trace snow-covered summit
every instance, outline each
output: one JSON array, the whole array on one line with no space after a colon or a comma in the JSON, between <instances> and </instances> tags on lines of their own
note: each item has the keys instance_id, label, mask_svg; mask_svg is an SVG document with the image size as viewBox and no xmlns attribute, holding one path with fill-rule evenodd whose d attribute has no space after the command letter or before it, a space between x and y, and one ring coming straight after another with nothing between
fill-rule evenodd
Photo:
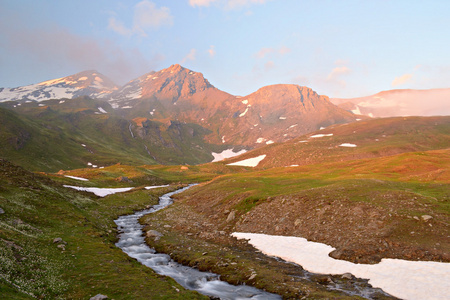
<instances>
[{"instance_id":1,"label":"snow-covered summit","mask_svg":"<svg viewBox=\"0 0 450 300\"><path fill-rule=\"evenodd\" d=\"M0 102L13 101L21 101L30 100L39 102L52 99L60 99L65 98L70 99L82 96L88 96L92 98L105 98L112 92L118 88L110 79L96 71L92 70L88 70L76 74L61 78L50 80L35 84L13 88L0 88Z\"/></svg>"}]
</instances>

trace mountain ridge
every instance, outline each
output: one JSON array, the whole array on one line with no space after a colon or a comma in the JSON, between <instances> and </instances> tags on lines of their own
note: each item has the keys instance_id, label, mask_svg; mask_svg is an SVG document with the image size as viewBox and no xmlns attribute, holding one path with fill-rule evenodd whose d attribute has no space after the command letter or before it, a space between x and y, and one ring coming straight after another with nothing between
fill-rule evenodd
<instances>
[{"instance_id":1,"label":"mountain ridge","mask_svg":"<svg viewBox=\"0 0 450 300\"><path fill-rule=\"evenodd\" d=\"M117 89L117 86L108 78L104 75L94 70L87 70L69 76L53 79L30 85L12 88L4 88L0 89L0 102L15 101L23 102L30 101L40 102L52 99L60 99L64 98L69 99L75 98L83 96L87 96L100 99L104 98L113 91Z\"/></svg>"}]
</instances>

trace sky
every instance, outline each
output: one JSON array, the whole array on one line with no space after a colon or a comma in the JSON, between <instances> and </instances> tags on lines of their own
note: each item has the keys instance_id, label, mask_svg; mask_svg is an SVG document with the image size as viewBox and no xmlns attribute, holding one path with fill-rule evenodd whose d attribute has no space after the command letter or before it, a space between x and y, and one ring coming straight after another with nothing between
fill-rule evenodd
<instances>
[{"instance_id":1,"label":"sky","mask_svg":"<svg viewBox=\"0 0 450 300\"><path fill-rule=\"evenodd\" d=\"M450 88L450 1L392 0L339 1L313 0L146 0L139 1L123 0L68 1L46 0L0 0L0 87L17 87L71 75L86 70L96 70L120 85L151 71L157 71L177 63L196 72L200 72L216 87L234 95L247 95L266 85L283 83L307 86L324 96L348 98L371 95L384 90L446 88Z\"/></svg>"}]
</instances>

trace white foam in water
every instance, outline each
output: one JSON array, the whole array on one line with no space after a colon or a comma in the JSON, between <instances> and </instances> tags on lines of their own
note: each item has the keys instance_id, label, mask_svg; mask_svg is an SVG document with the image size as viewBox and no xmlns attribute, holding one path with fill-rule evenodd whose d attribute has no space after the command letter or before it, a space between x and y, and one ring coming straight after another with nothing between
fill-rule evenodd
<instances>
[{"instance_id":1,"label":"white foam in water","mask_svg":"<svg viewBox=\"0 0 450 300\"><path fill-rule=\"evenodd\" d=\"M160 197L160 203L149 209L144 210L131 215L121 217L115 220L119 231L119 241L115 244L131 257L135 258L144 265L149 267L159 274L169 276L176 280L179 284L188 289L195 290L203 294L224 299L282 299L279 295L268 293L253 287L243 285L239 286L234 286L219 280L217 274L206 272L202 272L196 269L180 265L172 260L168 255L156 253L154 249L150 248L145 242L142 232L143 226L139 224L138 220L145 215L159 210L166 207L172 203L171 196L185 190L191 186L164 195Z\"/></svg>"}]
</instances>

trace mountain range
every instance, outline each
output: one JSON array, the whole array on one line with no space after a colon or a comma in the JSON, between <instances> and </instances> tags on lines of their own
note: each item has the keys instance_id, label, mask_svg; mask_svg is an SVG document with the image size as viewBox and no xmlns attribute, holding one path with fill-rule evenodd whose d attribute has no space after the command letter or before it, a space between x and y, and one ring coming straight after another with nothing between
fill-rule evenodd
<instances>
[{"instance_id":1,"label":"mountain range","mask_svg":"<svg viewBox=\"0 0 450 300\"><path fill-rule=\"evenodd\" d=\"M246 96L235 96L214 87L201 73L193 71L176 64L162 70L145 74L119 87L105 76L96 71L86 71L70 76L21 87L0 89L0 108L4 108L0 132L6 158L20 157L30 169L43 170L78 168L90 163L96 165L116 163L127 157L126 162L142 164L196 164L213 161L213 154L229 149L235 152L257 148L274 143L285 142L302 135L336 124L348 123L374 116L394 114L393 107L406 107L409 91L384 92L376 96L354 99L332 99L318 94L310 88L291 84L281 84L266 86ZM37 163L43 159L35 157L46 148L51 148L53 162ZM389 95L391 103L389 113L385 113L384 104ZM423 99L429 93L438 91L417 91ZM402 94L401 103L393 99L392 94ZM48 142L48 146L42 145L43 134ZM448 102L439 100L440 105L445 107ZM445 96L448 90L438 92ZM58 141L58 145L53 145L53 141ZM399 115L404 111L397 109Z\"/></svg>"}]
</instances>

